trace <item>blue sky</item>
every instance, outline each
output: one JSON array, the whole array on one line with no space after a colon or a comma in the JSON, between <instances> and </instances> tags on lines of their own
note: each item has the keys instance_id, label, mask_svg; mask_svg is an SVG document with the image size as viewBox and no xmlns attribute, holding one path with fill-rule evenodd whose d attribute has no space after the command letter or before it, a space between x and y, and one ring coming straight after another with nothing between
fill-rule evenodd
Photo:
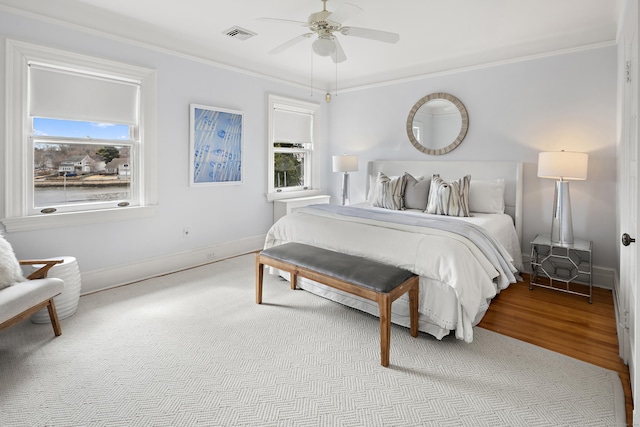
<instances>
[{"instance_id":1,"label":"blue sky","mask_svg":"<svg viewBox=\"0 0 640 427\"><path fill-rule=\"evenodd\" d=\"M129 126L127 125L84 122L39 118L33 118L34 135L39 136L59 136L85 138L88 137L95 139L122 140L129 140Z\"/></svg>"}]
</instances>

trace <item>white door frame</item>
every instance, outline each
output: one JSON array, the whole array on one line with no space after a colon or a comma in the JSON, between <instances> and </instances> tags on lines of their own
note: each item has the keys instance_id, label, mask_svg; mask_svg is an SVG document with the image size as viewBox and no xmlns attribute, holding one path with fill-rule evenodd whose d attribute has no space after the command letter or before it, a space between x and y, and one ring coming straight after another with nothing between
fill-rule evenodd
<instances>
[{"instance_id":1,"label":"white door frame","mask_svg":"<svg viewBox=\"0 0 640 427\"><path fill-rule=\"evenodd\" d=\"M638 11L638 0L630 0L626 2L626 8L618 41L618 45L620 141L618 153L619 183L618 201L620 210L620 235L627 233L633 238L637 238L640 209L639 210L638 179L640 177L638 157L639 128L638 124L639 98L638 89L640 76L638 65L638 26L639 22ZM620 240L620 284L617 305L619 352L622 360L629 365L631 387L633 396L640 385L640 373L637 369L638 355L636 351L640 329L638 322L638 314L640 310L640 298L638 293L640 252L637 247L640 242L624 246ZM637 419L635 408L633 418Z\"/></svg>"}]
</instances>

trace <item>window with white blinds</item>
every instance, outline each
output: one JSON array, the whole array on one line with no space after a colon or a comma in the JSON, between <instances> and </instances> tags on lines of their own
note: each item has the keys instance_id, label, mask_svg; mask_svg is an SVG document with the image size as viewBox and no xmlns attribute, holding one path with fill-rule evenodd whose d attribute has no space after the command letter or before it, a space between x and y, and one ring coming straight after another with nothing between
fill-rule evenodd
<instances>
[{"instance_id":1,"label":"window with white blinds","mask_svg":"<svg viewBox=\"0 0 640 427\"><path fill-rule=\"evenodd\" d=\"M315 187L317 178L317 143L320 105L271 95L269 95L269 156L268 199L278 199L310 194L316 191Z\"/></svg>"},{"instance_id":2,"label":"window with white blinds","mask_svg":"<svg viewBox=\"0 0 640 427\"><path fill-rule=\"evenodd\" d=\"M6 151L9 160L4 181L20 184L5 187L6 201L3 223L9 231L42 228L67 224L90 223L148 216L154 212L157 198L156 155L156 72L152 70L16 41L8 40L6 49L7 77L11 89L7 95L8 129L10 136Z\"/></svg>"}]
</instances>

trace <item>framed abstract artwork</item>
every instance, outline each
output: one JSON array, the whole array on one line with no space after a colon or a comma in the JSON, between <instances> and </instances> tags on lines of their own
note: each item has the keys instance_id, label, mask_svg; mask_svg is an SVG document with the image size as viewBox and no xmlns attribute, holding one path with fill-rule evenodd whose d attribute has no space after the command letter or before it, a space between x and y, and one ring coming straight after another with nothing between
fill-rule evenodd
<instances>
[{"instance_id":1,"label":"framed abstract artwork","mask_svg":"<svg viewBox=\"0 0 640 427\"><path fill-rule=\"evenodd\" d=\"M195 104L190 104L190 186L197 186L227 184L241 184L243 177L243 112Z\"/></svg>"}]
</instances>

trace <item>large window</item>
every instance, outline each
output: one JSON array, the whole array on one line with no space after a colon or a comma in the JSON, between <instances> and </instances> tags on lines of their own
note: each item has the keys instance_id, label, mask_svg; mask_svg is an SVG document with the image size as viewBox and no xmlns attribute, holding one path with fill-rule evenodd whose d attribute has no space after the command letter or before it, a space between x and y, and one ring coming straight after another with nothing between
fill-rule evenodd
<instances>
[{"instance_id":1,"label":"large window","mask_svg":"<svg viewBox=\"0 0 640 427\"><path fill-rule=\"evenodd\" d=\"M269 158L268 199L272 200L313 194L317 193L318 178L317 163L318 153L319 105L311 103L270 95L269 100Z\"/></svg>"},{"instance_id":2,"label":"large window","mask_svg":"<svg viewBox=\"0 0 640 427\"><path fill-rule=\"evenodd\" d=\"M5 185L4 223L8 231L140 217L152 214L156 203L155 98L155 71L13 41L9 41L7 51L8 79L11 89L7 95L8 127L9 138L6 143L6 168Z\"/></svg>"}]
</instances>

